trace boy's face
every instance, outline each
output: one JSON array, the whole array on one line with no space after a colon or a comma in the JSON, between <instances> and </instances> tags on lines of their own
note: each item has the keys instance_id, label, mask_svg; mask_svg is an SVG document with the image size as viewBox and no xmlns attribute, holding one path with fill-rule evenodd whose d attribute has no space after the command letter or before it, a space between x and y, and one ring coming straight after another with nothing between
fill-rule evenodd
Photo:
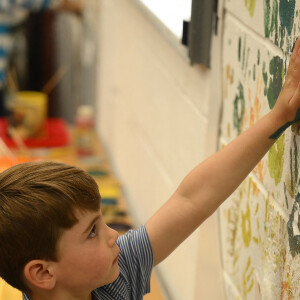
<instances>
[{"instance_id":1,"label":"boy's face","mask_svg":"<svg viewBox=\"0 0 300 300\"><path fill-rule=\"evenodd\" d=\"M96 212L92 212L88 211L83 213L77 211L76 216L79 221L70 229L64 231L58 243L58 262L54 263L55 272L57 281L57 285L61 288L73 293L77 293L81 294L85 292L90 292L96 288L112 282L116 280L119 274L118 255L120 251L118 247L115 243L118 237L118 233L107 226L104 222L100 211Z\"/></svg>"}]
</instances>

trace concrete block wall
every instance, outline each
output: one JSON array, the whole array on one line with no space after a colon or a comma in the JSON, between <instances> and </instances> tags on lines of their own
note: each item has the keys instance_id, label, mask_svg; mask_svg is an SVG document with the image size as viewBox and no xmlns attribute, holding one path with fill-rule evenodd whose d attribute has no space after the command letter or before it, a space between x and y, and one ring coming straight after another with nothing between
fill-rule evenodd
<instances>
[{"instance_id":1,"label":"concrete block wall","mask_svg":"<svg viewBox=\"0 0 300 300\"><path fill-rule=\"evenodd\" d=\"M211 112L211 71L200 66L191 66L164 37L148 18L136 5L133 0L100 0L99 45L97 129L112 161L116 172L123 185L126 199L138 225L144 223L169 198L185 175L206 156L208 132L208 124L210 124L210 137L217 139L217 124L213 127L209 116ZM222 299L222 288L217 221L218 216L214 215L167 259L157 268L172 300ZM213 87L215 90L217 80L213 80Z\"/></svg>"},{"instance_id":2,"label":"concrete block wall","mask_svg":"<svg viewBox=\"0 0 300 300\"><path fill-rule=\"evenodd\" d=\"M220 236L222 247L223 275L227 299L300 299L300 282L299 203L300 199L299 188L299 125L294 125L282 135L268 153L228 201L223 204L220 210ZM224 4L225 11L223 45L223 115L222 119L220 145L224 146L239 134L254 123L273 107L283 83L292 47L299 33L299 17L300 1L272 0L250 1L227 0Z\"/></svg>"}]
</instances>

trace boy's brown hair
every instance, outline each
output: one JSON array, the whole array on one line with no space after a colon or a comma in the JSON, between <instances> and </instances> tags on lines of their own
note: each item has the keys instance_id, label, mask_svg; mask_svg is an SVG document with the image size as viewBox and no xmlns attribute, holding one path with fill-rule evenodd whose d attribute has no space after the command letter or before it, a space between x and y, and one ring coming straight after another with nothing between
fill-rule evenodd
<instances>
[{"instance_id":1,"label":"boy's brown hair","mask_svg":"<svg viewBox=\"0 0 300 300\"><path fill-rule=\"evenodd\" d=\"M97 211L100 207L100 196L97 184L91 176L84 171L76 167L60 163L50 162L30 162L16 165L0 173L0 276L11 285L24 292L30 294L30 291L24 282L23 271L26 264L33 259L39 259L57 261L56 252L57 243L63 231L71 227L78 221L75 215L75 208L83 211L90 210Z\"/></svg>"}]
</instances>

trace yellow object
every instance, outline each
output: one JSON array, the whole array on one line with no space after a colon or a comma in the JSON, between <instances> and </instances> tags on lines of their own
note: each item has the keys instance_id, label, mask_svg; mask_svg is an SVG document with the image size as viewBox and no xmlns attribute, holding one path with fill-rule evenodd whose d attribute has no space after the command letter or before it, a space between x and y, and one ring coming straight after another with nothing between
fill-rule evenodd
<instances>
[{"instance_id":1,"label":"yellow object","mask_svg":"<svg viewBox=\"0 0 300 300\"><path fill-rule=\"evenodd\" d=\"M18 131L22 138L25 138L41 134L41 130L44 124L47 117L47 113L48 97L45 93L33 91L20 91L15 94L15 96L8 105L8 109L10 110L11 114L9 119L10 123L9 125Z\"/></svg>"},{"instance_id":2,"label":"yellow object","mask_svg":"<svg viewBox=\"0 0 300 300\"><path fill-rule=\"evenodd\" d=\"M100 194L102 198L119 198L121 195L121 190L119 181L113 177L105 177L107 178L103 178L97 179L99 178L94 178L97 183L99 187Z\"/></svg>"},{"instance_id":3,"label":"yellow object","mask_svg":"<svg viewBox=\"0 0 300 300\"><path fill-rule=\"evenodd\" d=\"M116 198L120 197L120 188L115 186L105 186L101 187L100 185L100 193L102 198Z\"/></svg>"},{"instance_id":4,"label":"yellow object","mask_svg":"<svg viewBox=\"0 0 300 300\"><path fill-rule=\"evenodd\" d=\"M0 300L22 300L22 293L18 290L14 288L8 284L1 278L0 279Z\"/></svg>"}]
</instances>

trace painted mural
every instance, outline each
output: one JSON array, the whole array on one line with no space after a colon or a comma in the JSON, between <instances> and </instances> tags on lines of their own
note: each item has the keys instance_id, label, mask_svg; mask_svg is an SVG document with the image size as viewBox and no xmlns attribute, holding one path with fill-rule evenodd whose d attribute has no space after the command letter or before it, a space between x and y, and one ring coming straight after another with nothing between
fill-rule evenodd
<instances>
[{"instance_id":1,"label":"painted mural","mask_svg":"<svg viewBox=\"0 0 300 300\"><path fill-rule=\"evenodd\" d=\"M226 9L248 26L250 26L254 32L269 39L284 52L289 52L292 46L291 40L294 40L295 35L299 33L300 20L299 11L299 1L295 0L246 0L242 1L234 0L225 0Z\"/></svg>"},{"instance_id":2,"label":"painted mural","mask_svg":"<svg viewBox=\"0 0 300 300\"><path fill-rule=\"evenodd\" d=\"M282 135L249 176L223 205L220 210L220 231L222 247L222 256L226 294L228 299L300 299L300 147L300 124L295 124ZM242 1L227 0L226 4L229 13L225 14L224 26L223 57L223 104L221 145L224 146L273 108L283 84L290 56L296 37L300 32L299 20L300 1L292 0L244 0L243 5L245 16L244 20L250 20L246 25L241 22L239 12ZM262 30L252 25L256 23L264 25Z\"/></svg>"}]
</instances>

